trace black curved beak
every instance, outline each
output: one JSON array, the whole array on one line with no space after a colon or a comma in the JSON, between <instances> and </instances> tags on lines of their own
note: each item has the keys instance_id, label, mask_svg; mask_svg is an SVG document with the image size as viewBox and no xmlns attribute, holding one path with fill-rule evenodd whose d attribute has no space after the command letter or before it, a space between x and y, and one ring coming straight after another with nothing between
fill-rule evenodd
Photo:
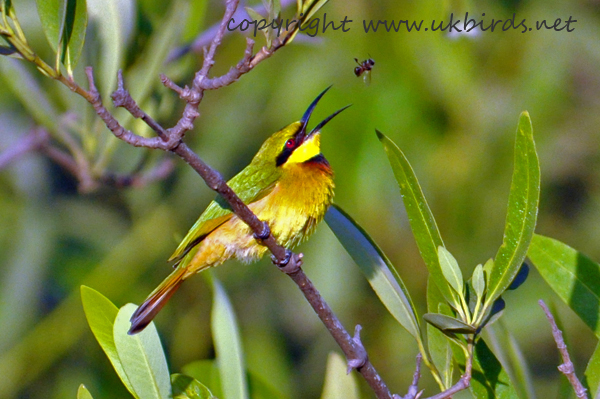
<instances>
[{"instance_id":1,"label":"black curved beak","mask_svg":"<svg viewBox=\"0 0 600 399\"><path fill-rule=\"evenodd\" d=\"M312 114L317 105L320 100L324 95L332 86L332 84L320 93L310 105L304 114L300 121L302 125L301 129L298 133L296 137L301 139L303 142L305 139L321 129L332 119L341 112L351 105L348 105L335 112L320 123L316 127L311 130L309 134L306 134L307 125Z\"/></svg>"}]
</instances>

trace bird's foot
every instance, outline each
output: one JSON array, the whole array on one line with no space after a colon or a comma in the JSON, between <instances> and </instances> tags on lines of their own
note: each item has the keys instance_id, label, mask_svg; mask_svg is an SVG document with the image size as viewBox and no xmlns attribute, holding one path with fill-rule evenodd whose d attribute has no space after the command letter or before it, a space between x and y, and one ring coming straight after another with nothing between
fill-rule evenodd
<instances>
[{"instance_id":1,"label":"bird's foot","mask_svg":"<svg viewBox=\"0 0 600 399\"><path fill-rule=\"evenodd\" d=\"M285 252L285 256L283 260L278 260L273 254L271 257L273 263L279 267L279 269L288 274L295 272L301 267L302 263L303 254L296 254L286 248Z\"/></svg>"},{"instance_id":2,"label":"bird's foot","mask_svg":"<svg viewBox=\"0 0 600 399\"><path fill-rule=\"evenodd\" d=\"M271 235L271 232L268 223L264 221L261 221L262 225L262 230L258 233L254 233L253 235L255 239L260 241L265 240Z\"/></svg>"},{"instance_id":3,"label":"bird's foot","mask_svg":"<svg viewBox=\"0 0 600 399\"><path fill-rule=\"evenodd\" d=\"M354 369L358 369L362 367L366 364L368 360L368 356L366 351L362 343L360 336L360 332L362 328L360 325L356 325L355 329L355 333L352 339L354 343L354 355L352 358L348 358L347 361L348 366L347 369L347 375Z\"/></svg>"}]
</instances>

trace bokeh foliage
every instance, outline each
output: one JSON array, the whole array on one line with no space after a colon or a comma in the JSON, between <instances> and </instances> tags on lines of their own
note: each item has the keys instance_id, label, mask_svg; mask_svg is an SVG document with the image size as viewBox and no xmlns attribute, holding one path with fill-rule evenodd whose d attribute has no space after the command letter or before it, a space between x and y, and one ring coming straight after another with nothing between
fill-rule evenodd
<instances>
[{"instance_id":1,"label":"bokeh foliage","mask_svg":"<svg viewBox=\"0 0 600 399\"><path fill-rule=\"evenodd\" d=\"M266 136L299 117L314 95L333 82L334 87L316 111L315 120L350 102L355 105L329 125L323 135L323 150L336 172L336 201L368 231L399 271L422 315L425 309L427 274L408 225L394 178L373 128L386 132L410 158L446 243L463 266L475 265L493 256L501 242L511 173L515 120L527 108L534 121L542 174L542 197L537 232L567 242L597 261L600 257L598 124L600 100L600 5L591 1L411 2L331 1L323 10L329 20L353 19L350 32L330 31L282 50L232 86L206 94L195 130L186 138L200 155L229 178L246 165ZM143 188L121 190L103 187L82 197L68 174L42 157L31 153L0 173L0 346L0 397L72 398L82 381L96 398L126 397L126 392L85 323L78 291L82 283L97 289L120 306L128 302L140 302L170 270L165 260L213 195L190 169L180 161L174 176ZM248 267L231 262L215 271L229 294L238 316L248 368L291 398L318 397L323 385L327 355L337 348L293 285L267 261ZM126 67L127 84L135 98L145 98L146 109L167 125L175 120L183 107L176 97L161 86L157 75L162 72L182 83L188 82L202 59L197 54L163 65L158 55L179 44L177 25L188 39L221 18L221 2L196 2L183 17L173 16L185 3L121 0L89 20L91 32L78 63L98 66L104 98L114 85L116 68ZM377 299L351 259L324 224L303 248L307 273L346 325L364 324L363 339L373 361L393 390L401 393L410 382L417 347ZM52 125L70 121L47 119L48 102L56 116L75 110L81 116L86 150L110 148L111 157L96 159L122 174L133 170L143 157L157 157L113 140L84 103L67 90L19 62L0 58L0 152L19 140L33 124L30 114L38 112ZM558 360L546 321L536 304L537 298L556 300L578 369L582 371L597 342L591 330L560 302L534 270L523 288L508 296L504 320L530 365L539 397L553 396L559 387ZM194 360L214 357L210 327L211 291L203 278L189 279L157 320L173 372ZM450 37L439 32L363 33L362 19L445 19L450 12L493 18L561 19L576 18L575 32L486 32L474 37ZM33 0L13 1L29 42L49 64L54 64ZM214 73L224 73L241 58L245 40L235 32L224 41ZM365 59L370 55L376 62L370 87L353 75L354 57ZM112 23L119 40L111 41L94 34L94 23ZM10 89L24 68L30 72L36 84ZM15 92L37 99L38 109L25 108ZM436 387L431 378L425 374L423 385L430 394ZM93 52L95 43L110 43L114 48ZM79 67L74 76L83 85Z\"/></svg>"}]
</instances>

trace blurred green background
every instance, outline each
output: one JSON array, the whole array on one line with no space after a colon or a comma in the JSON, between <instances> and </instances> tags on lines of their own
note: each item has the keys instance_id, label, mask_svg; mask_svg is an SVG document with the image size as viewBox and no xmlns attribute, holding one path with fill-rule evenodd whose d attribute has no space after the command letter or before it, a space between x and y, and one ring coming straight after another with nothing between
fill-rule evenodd
<instances>
[{"instance_id":1,"label":"blurred green background","mask_svg":"<svg viewBox=\"0 0 600 399\"><path fill-rule=\"evenodd\" d=\"M379 129L395 141L411 161L447 244L468 276L476 264L494 256L501 242L511 174L514 136L520 111L527 110L531 114L542 170L542 196L537 232L564 241L600 261L599 147L600 133L600 2L589 0L562 2L554 0L452 1L403 1L331 0L316 16L333 20L352 19L348 33L330 30L306 41L300 37L232 85L205 95L194 130L185 139L202 158L229 178L244 167L268 135L300 117L313 98L328 85L334 85L314 113L316 122L350 102L354 105L329 124L322 135L322 150L336 172L336 201L372 235L395 265L423 314L427 273L414 242L393 174L373 129ZM82 283L99 290L119 306L129 302L139 303L171 271L166 259L214 195L188 166L176 159L176 171L167 179L139 188L117 189L104 186L90 193L78 194L76 182L69 174L39 154L27 154L0 172L0 398L74 398L79 384L84 382L96 399L129 396L86 325L78 289ZM248 367L290 398L319 398L328 352L340 351L294 285L266 259L249 267L232 261L214 271L230 295L240 323ZM363 340L372 361L394 393L404 394L410 382L417 348L413 340L386 311L325 223L303 247L305 270L349 331L356 324L363 324ZM541 298L556 305L578 372L582 372L597 341L591 332L551 291L533 268L528 281L518 290L504 295L508 305L502 320L524 350L540 398L555 397L563 380L556 368L560 361L547 323L536 301ZM214 357L210 332L210 290L205 278L190 278L156 319L173 373L192 361ZM576 19L573 31L490 32L452 36L439 32L363 32L362 20L424 20L424 27L455 12L461 19L466 11L489 24L491 19L526 18L530 27L535 20ZM123 32L130 34L123 66L132 65L148 52L149 36L160 31L171 2L120 0ZM1 58L0 75L0 152L17 143L36 124L8 84L11 77L7 72L17 61ZM89 105L26 66L61 113L73 112L89 126L94 124ZM224 9L220 1L198 2L186 13L180 45L219 20ZM182 112L182 102L160 85L158 76L147 77L153 86L147 107L164 126L171 126ZM15 7L32 46L50 63L51 58L33 1L17 0ZM213 75L224 73L241 58L245 41L238 31L228 35L217 55ZM111 171L128 173L146 156L159 157L119 142L110 164ZM190 54L159 69L180 84L188 84L201 62L201 54ZM355 59L375 59L370 86L354 75ZM80 69L99 58L89 41L75 79L85 86ZM427 397L438 391L427 370L422 381ZM104 128L95 140L106 143L111 134ZM364 397L373 397L361 380Z\"/></svg>"}]
</instances>

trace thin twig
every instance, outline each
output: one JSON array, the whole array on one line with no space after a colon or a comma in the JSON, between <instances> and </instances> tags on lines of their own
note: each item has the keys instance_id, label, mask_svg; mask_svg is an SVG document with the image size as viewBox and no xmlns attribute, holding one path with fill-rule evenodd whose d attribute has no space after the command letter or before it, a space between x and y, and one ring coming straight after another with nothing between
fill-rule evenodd
<instances>
[{"instance_id":1,"label":"thin twig","mask_svg":"<svg viewBox=\"0 0 600 399\"><path fill-rule=\"evenodd\" d=\"M559 371L564 374L572 386L577 397L581 399L588 398L587 390L581 383L575 373L574 365L571 360L561 331L558 327L552 314L542 299L537 301L545 313L551 326L553 336L557 347L563 360L563 364L558 366Z\"/></svg>"},{"instance_id":2,"label":"thin twig","mask_svg":"<svg viewBox=\"0 0 600 399\"><path fill-rule=\"evenodd\" d=\"M176 60L191 52L201 52L205 47L209 45L219 29L220 24L215 24L198 35L193 42L174 49L170 52L166 62L171 62ZM251 19L245 9L241 8L236 10L236 12L231 16L238 22L244 19ZM280 0L282 10L291 5L297 2L294 0ZM265 13L264 5L258 4L255 9L260 15ZM225 33L226 35L233 32L228 29Z\"/></svg>"},{"instance_id":3,"label":"thin twig","mask_svg":"<svg viewBox=\"0 0 600 399\"><path fill-rule=\"evenodd\" d=\"M407 394L403 397L398 395L394 395L394 399L419 399L424 390L418 391L418 385L421 375L421 371L420 373L421 367L422 356L419 352L416 357L416 366L415 371L412 382L408 390Z\"/></svg>"}]
</instances>

